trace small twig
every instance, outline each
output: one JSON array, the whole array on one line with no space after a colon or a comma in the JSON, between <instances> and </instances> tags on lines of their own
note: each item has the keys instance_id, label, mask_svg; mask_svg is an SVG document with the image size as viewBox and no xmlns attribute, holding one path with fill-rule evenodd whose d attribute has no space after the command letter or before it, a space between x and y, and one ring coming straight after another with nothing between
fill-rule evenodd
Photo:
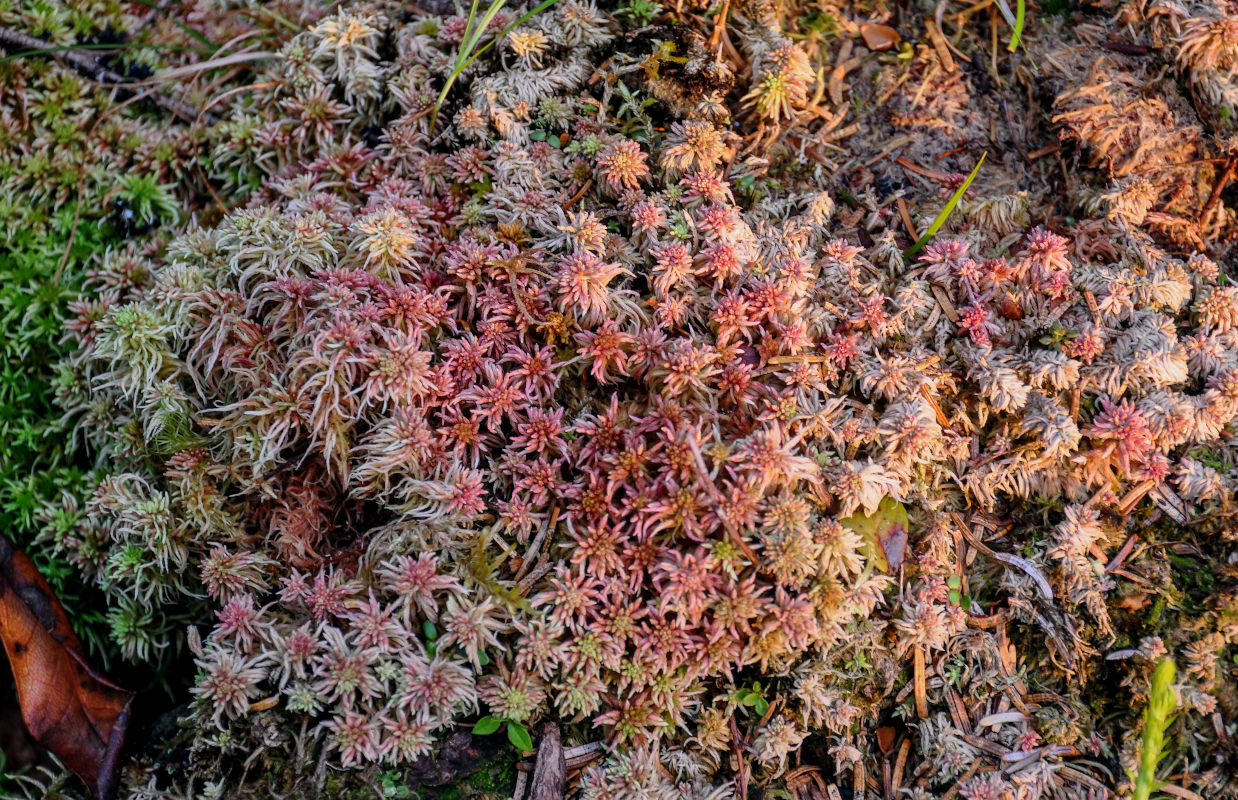
<instances>
[{"instance_id":1,"label":"small twig","mask_svg":"<svg viewBox=\"0 0 1238 800\"><path fill-rule=\"evenodd\" d=\"M101 65L96 58L69 48L49 48L46 41L6 28L0 28L0 46L10 49L57 56L81 75L97 83L110 84L124 88L140 83L132 80ZM186 103L156 93L149 96L151 102L190 123L194 122L199 116L199 110ZM213 124L217 120L208 115L207 124ZM22 55L18 52L12 55Z\"/></svg>"},{"instance_id":2,"label":"small twig","mask_svg":"<svg viewBox=\"0 0 1238 800\"><path fill-rule=\"evenodd\" d=\"M910 738L905 738L901 744L895 762L891 784L892 794L896 796L903 784L903 779L911 744Z\"/></svg>"},{"instance_id":3,"label":"small twig","mask_svg":"<svg viewBox=\"0 0 1238 800\"><path fill-rule=\"evenodd\" d=\"M1201 210L1198 220L1201 225L1219 199L1223 191L1234 176L1236 168L1238 168L1238 156L1231 156L1227 162L1226 167L1215 185L1208 199Z\"/></svg>"},{"instance_id":4,"label":"small twig","mask_svg":"<svg viewBox=\"0 0 1238 800\"><path fill-rule=\"evenodd\" d=\"M901 220L904 225L907 232L913 242L919 239L919 235L910 216L907 204L904 198L899 197L896 202L896 206Z\"/></svg>"},{"instance_id":5,"label":"small twig","mask_svg":"<svg viewBox=\"0 0 1238 800\"><path fill-rule=\"evenodd\" d=\"M594 182L593 178L589 178L575 194L565 203L561 207L565 211L570 209L585 196L585 195L592 187Z\"/></svg>"},{"instance_id":6,"label":"small twig","mask_svg":"<svg viewBox=\"0 0 1238 800\"><path fill-rule=\"evenodd\" d=\"M1020 139L1017 134L1006 100L1002 97L1001 105L1008 128L1013 142L1022 159L1029 164L1033 163L1033 160L1024 148Z\"/></svg>"},{"instance_id":7,"label":"small twig","mask_svg":"<svg viewBox=\"0 0 1238 800\"><path fill-rule=\"evenodd\" d=\"M747 766L744 760L742 746L742 739L735 716L733 713L728 720L732 736L732 749L737 765L737 771L735 784L737 800L747 800L747 789L748 783Z\"/></svg>"},{"instance_id":8,"label":"small twig","mask_svg":"<svg viewBox=\"0 0 1238 800\"><path fill-rule=\"evenodd\" d=\"M928 37L936 52L943 69L948 73L956 71L956 65L952 54L943 35L932 18L925 18L925 25Z\"/></svg>"},{"instance_id":9,"label":"small twig","mask_svg":"<svg viewBox=\"0 0 1238 800\"><path fill-rule=\"evenodd\" d=\"M538 553L548 534L556 528L560 511L557 504L552 510L547 526L539 526L538 532L524 554L521 565L514 577L519 582L532 566L534 558Z\"/></svg>"},{"instance_id":10,"label":"small twig","mask_svg":"<svg viewBox=\"0 0 1238 800\"><path fill-rule=\"evenodd\" d=\"M928 718L927 683L924 649L918 645L913 650L913 676L916 713L919 720Z\"/></svg>"},{"instance_id":11,"label":"small twig","mask_svg":"<svg viewBox=\"0 0 1238 800\"><path fill-rule=\"evenodd\" d=\"M895 159L895 163L898 164L908 171L921 176L941 182L945 182L951 180L953 176L951 174L923 167L912 162L901 156Z\"/></svg>"},{"instance_id":12,"label":"small twig","mask_svg":"<svg viewBox=\"0 0 1238 800\"><path fill-rule=\"evenodd\" d=\"M77 201L72 225L65 250L56 272L51 282L53 284L58 284L70 259L75 239L79 224L82 204L81 199L83 188L82 181L79 181L77 191Z\"/></svg>"}]
</instances>

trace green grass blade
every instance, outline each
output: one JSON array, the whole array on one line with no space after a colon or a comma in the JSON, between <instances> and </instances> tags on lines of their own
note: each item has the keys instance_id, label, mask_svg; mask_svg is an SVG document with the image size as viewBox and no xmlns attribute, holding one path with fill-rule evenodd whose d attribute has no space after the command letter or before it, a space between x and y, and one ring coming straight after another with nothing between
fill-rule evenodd
<instances>
[{"instance_id":1,"label":"green grass blade","mask_svg":"<svg viewBox=\"0 0 1238 800\"><path fill-rule=\"evenodd\" d=\"M461 48L457 57L458 62L463 54L467 52L468 47L468 43L473 36L476 16L480 0L473 0L461 40Z\"/></svg>"},{"instance_id":2,"label":"green grass blade","mask_svg":"<svg viewBox=\"0 0 1238 800\"><path fill-rule=\"evenodd\" d=\"M488 9L486 13L473 32L472 37L468 42L466 47L462 49L460 55L467 58L475 51L497 13L505 6L505 0L496 0ZM510 25L494 38L500 38L510 30Z\"/></svg>"},{"instance_id":3,"label":"green grass blade","mask_svg":"<svg viewBox=\"0 0 1238 800\"><path fill-rule=\"evenodd\" d=\"M506 0L499 0L489 8L482 22L478 25L477 30L470 35L469 28L466 24L465 40L461 47L456 66L447 78L436 101L430 124L430 132L434 132L438 114L451 87L462 72L466 69L482 54L511 31L535 15L555 4L559 0L544 0L532 9L507 26L488 42L479 48L476 46L490 22L504 4ZM470 12L470 24L472 23L478 0L474 0L473 11Z\"/></svg>"},{"instance_id":4,"label":"green grass blade","mask_svg":"<svg viewBox=\"0 0 1238 800\"><path fill-rule=\"evenodd\" d=\"M977 175L987 155L986 151L961 186L957 189L929 228L914 245L904 252L905 259L909 260L929 242L949 217L959 201Z\"/></svg>"},{"instance_id":5,"label":"green grass blade","mask_svg":"<svg viewBox=\"0 0 1238 800\"><path fill-rule=\"evenodd\" d=\"M466 69L475 59L483 53L496 42L500 40L512 30L535 15L555 4L559 0L544 0L535 7L505 28L499 34L473 53L465 62L462 69Z\"/></svg>"},{"instance_id":6,"label":"green grass blade","mask_svg":"<svg viewBox=\"0 0 1238 800\"><path fill-rule=\"evenodd\" d=\"M1008 46L1008 51L1012 53L1016 51L1020 43L1025 21L1026 9L1026 4L1025 0L1017 0L1016 13L1016 17L1011 40Z\"/></svg>"}]
</instances>

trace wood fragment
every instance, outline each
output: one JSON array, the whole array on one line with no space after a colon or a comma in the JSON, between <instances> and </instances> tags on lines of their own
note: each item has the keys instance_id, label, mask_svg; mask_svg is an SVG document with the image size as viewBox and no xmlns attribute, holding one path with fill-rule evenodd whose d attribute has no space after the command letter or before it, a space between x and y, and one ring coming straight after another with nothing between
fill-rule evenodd
<instances>
[{"instance_id":1,"label":"wood fragment","mask_svg":"<svg viewBox=\"0 0 1238 800\"><path fill-rule=\"evenodd\" d=\"M1136 534L1130 534L1113 559L1106 567L1106 573L1121 566L1124 561L1130 554L1137 539Z\"/></svg>"},{"instance_id":2,"label":"wood fragment","mask_svg":"<svg viewBox=\"0 0 1238 800\"><path fill-rule=\"evenodd\" d=\"M912 241L914 242L919 240L919 235L910 216L907 204L904 198L899 197L896 202L896 206L901 220Z\"/></svg>"},{"instance_id":3,"label":"wood fragment","mask_svg":"<svg viewBox=\"0 0 1238 800\"><path fill-rule=\"evenodd\" d=\"M952 178L951 174L927 168L916 164L903 157L895 158L895 162L908 171L921 176L942 182L950 181Z\"/></svg>"},{"instance_id":4,"label":"wood fragment","mask_svg":"<svg viewBox=\"0 0 1238 800\"><path fill-rule=\"evenodd\" d=\"M973 733L973 727L962 698L951 686L944 686L944 694L954 726L964 733Z\"/></svg>"},{"instance_id":5,"label":"wood fragment","mask_svg":"<svg viewBox=\"0 0 1238 800\"><path fill-rule=\"evenodd\" d=\"M566 788L567 766L558 726L552 722L544 722L540 729L541 734L537 752L536 763L531 780L529 800L562 800Z\"/></svg>"},{"instance_id":6,"label":"wood fragment","mask_svg":"<svg viewBox=\"0 0 1238 800\"><path fill-rule=\"evenodd\" d=\"M892 795L896 795L902 787L905 770L911 747L911 742L910 738L904 738L899 748L894 767L892 781Z\"/></svg>"},{"instance_id":7,"label":"wood fragment","mask_svg":"<svg viewBox=\"0 0 1238 800\"><path fill-rule=\"evenodd\" d=\"M916 139L911 135L907 134L903 134L889 141L883 149L873 157L864 163L864 166L869 167L877 163L886 159L889 154L911 143Z\"/></svg>"},{"instance_id":8,"label":"wood fragment","mask_svg":"<svg viewBox=\"0 0 1238 800\"><path fill-rule=\"evenodd\" d=\"M1009 554L995 551L986 544L978 539L965 524L958 512L951 514L955 524L963 531L964 535L973 546L990 557L1021 569L1032 578L1046 600L1052 601L1054 597L1051 585L1037 567L1027 559Z\"/></svg>"},{"instance_id":9,"label":"wood fragment","mask_svg":"<svg viewBox=\"0 0 1238 800\"><path fill-rule=\"evenodd\" d=\"M1107 50L1127 55L1140 56L1146 56L1153 50L1149 46L1111 39L1103 43L1102 47Z\"/></svg>"},{"instance_id":10,"label":"wood fragment","mask_svg":"<svg viewBox=\"0 0 1238 800\"><path fill-rule=\"evenodd\" d=\"M586 744L573 747L564 751L565 759L570 770L601 757L606 753L602 742L591 742Z\"/></svg>"},{"instance_id":11,"label":"wood fragment","mask_svg":"<svg viewBox=\"0 0 1238 800\"><path fill-rule=\"evenodd\" d=\"M919 391L921 395L934 411L936 422L944 429L952 429L953 427L932 392L928 384L921 384Z\"/></svg>"},{"instance_id":12,"label":"wood fragment","mask_svg":"<svg viewBox=\"0 0 1238 800\"><path fill-rule=\"evenodd\" d=\"M1085 289L1082 293L1093 321L1093 323L1099 327L1103 324L1098 305L1093 292Z\"/></svg>"},{"instance_id":13,"label":"wood fragment","mask_svg":"<svg viewBox=\"0 0 1238 800\"><path fill-rule=\"evenodd\" d=\"M932 17L925 17L925 25L929 39L935 50L943 69L948 73L954 72L958 67L944 37Z\"/></svg>"},{"instance_id":14,"label":"wood fragment","mask_svg":"<svg viewBox=\"0 0 1238 800\"><path fill-rule=\"evenodd\" d=\"M828 89L832 102L836 105L841 104L845 98L844 91L850 87L842 81L846 74L860 66L862 62L860 58L853 58L836 66L831 73Z\"/></svg>"},{"instance_id":15,"label":"wood fragment","mask_svg":"<svg viewBox=\"0 0 1238 800\"><path fill-rule=\"evenodd\" d=\"M1033 161L1048 155L1059 152L1062 147L1058 144L1053 144L1038 149L1028 153L1028 158Z\"/></svg>"},{"instance_id":16,"label":"wood fragment","mask_svg":"<svg viewBox=\"0 0 1238 800\"><path fill-rule=\"evenodd\" d=\"M854 123L841 129L832 132L820 139L821 142L828 143L847 138L863 130L863 126L859 123Z\"/></svg>"},{"instance_id":17,"label":"wood fragment","mask_svg":"<svg viewBox=\"0 0 1238 800\"><path fill-rule=\"evenodd\" d=\"M960 737L967 743L989 755L1000 758L1008 752L1004 747L974 734L964 734Z\"/></svg>"},{"instance_id":18,"label":"wood fragment","mask_svg":"<svg viewBox=\"0 0 1238 800\"><path fill-rule=\"evenodd\" d=\"M958 795L962 784L974 777L980 766L980 760L976 759L969 768L946 792L942 794L940 800L951 800Z\"/></svg>"},{"instance_id":19,"label":"wood fragment","mask_svg":"<svg viewBox=\"0 0 1238 800\"><path fill-rule=\"evenodd\" d=\"M1118 512L1121 516L1129 516L1133 511L1136 505L1148 494L1151 489L1155 487L1156 482L1151 480L1146 480L1141 482L1134 487L1120 500L1117 508Z\"/></svg>"},{"instance_id":20,"label":"wood fragment","mask_svg":"<svg viewBox=\"0 0 1238 800\"><path fill-rule=\"evenodd\" d=\"M566 202L561 206L565 211L570 209L585 196L585 195L592 187L594 182L593 178L589 178L575 194Z\"/></svg>"},{"instance_id":21,"label":"wood fragment","mask_svg":"<svg viewBox=\"0 0 1238 800\"><path fill-rule=\"evenodd\" d=\"M249 712L254 713L268 710L278 705L280 697L276 695L255 702L250 704L249 708Z\"/></svg>"},{"instance_id":22,"label":"wood fragment","mask_svg":"<svg viewBox=\"0 0 1238 800\"><path fill-rule=\"evenodd\" d=\"M924 719L928 718L927 681L925 671L925 655L922 646L916 646L913 652L913 676L916 712L919 719Z\"/></svg>"},{"instance_id":23,"label":"wood fragment","mask_svg":"<svg viewBox=\"0 0 1238 800\"><path fill-rule=\"evenodd\" d=\"M747 800L748 776L748 770L743 753L743 742L735 715L733 713L729 719L732 751L736 764L736 800Z\"/></svg>"},{"instance_id":24,"label":"wood fragment","mask_svg":"<svg viewBox=\"0 0 1238 800\"><path fill-rule=\"evenodd\" d=\"M957 325L960 318L954 304L946 293L944 289L935 284L930 284L931 290L940 307L950 321Z\"/></svg>"},{"instance_id":25,"label":"wood fragment","mask_svg":"<svg viewBox=\"0 0 1238 800\"><path fill-rule=\"evenodd\" d=\"M1148 493L1152 500L1164 513L1180 525L1188 525L1192 521L1185 503L1172 489L1163 484L1158 484Z\"/></svg>"},{"instance_id":26,"label":"wood fragment","mask_svg":"<svg viewBox=\"0 0 1238 800\"><path fill-rule=\"evenodd\" d=\"M1097 792L1106 792L1107 788L1100 781L1076 768L1067 765L1063 765L1057 769L1056 775L1064 780L1068 780L1080 783Z\"/></svg>"}]
</instances>

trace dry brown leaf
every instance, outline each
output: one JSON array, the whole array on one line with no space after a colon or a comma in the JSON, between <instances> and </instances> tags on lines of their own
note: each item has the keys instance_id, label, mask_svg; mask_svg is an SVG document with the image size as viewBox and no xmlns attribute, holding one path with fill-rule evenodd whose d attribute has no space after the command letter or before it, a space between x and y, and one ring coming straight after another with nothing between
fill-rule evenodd
<instances>
[{"instance_id":1,"label":"dry brown leaf","mask_svg":"<svg viewBox=\"0 0 1238 800\"><path fill-rule=\"evenodd\" d=\"M14 675L22 717L33 738L49 750L86 783L96 800L105 800L114 793L118 776L118 766L133 694L110 683L85 664L79 639L73 632L64 609L31 560L5 537L0 535L0 635Z\"/></svg>"},{"instance_id":2,"label":"dry brown leaf","mask_svg":"<svg viewBox=\"0 0 1238 800\"><path fill-rule=\"evenodd\" d=\"M868 49L875 51L882 51L890 49L898 45L901 41L901 37L895 29L887 25L881 24L864 23L860 25L860 33Z\"/></svg>"}]
</instances>

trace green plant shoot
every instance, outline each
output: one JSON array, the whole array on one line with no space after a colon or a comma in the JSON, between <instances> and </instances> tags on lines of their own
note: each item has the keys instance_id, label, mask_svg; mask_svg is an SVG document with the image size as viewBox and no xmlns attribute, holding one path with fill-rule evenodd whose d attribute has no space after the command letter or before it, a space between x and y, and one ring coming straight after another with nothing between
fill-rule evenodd
<instances>
[{"instance_id":1,"label":"green plant shoot","mask_svg":"<svg viewBox=\"0 0 1238 800\"><path fill-rule=\"evenodd\" d=\"M1008 46L1008 51L1012 53L1016 51L1020 43L1025 21L1026 9L1026 0L1017 0L1016 13L1016 17L1010 42Z\"/></svg>"},{"instance_id":2,"label":"green plant shoot","mask_svg":"<svg viewBox=\"0 0 1238 800\"><path fill-rule=\"evenodd\" d=\"M535 15L555 4L558 0L544 0L504 29L483 46L479 45L489 25L505 4L507 0L495 0L486 10L479 20L477 16L479 8L479 0L473 0L460 47L453 70L449 75L436 101L431 119L430 130L433 134L439 112L451 87L462 72L470 66L472 62L496 42L500 40L512 30Z\"/></svg>"},{"instance_id":3,"label":"green plant shoot","mask_svg":"<svg viewBox=\"0 0 1238 800\"><path fill-rule=\"evenodd\" d=\"M951 197L925 233L920 238L917 242L904 252L904 258L909 260L929 242L946 221L976 176L987 155L986 151L960 187Z\"/></svg>"},{"instance_id":4,"label":"green plant shoot","mask_svg":"<svg viewBox=\"0 0 1238 800\"><path fill-rule=\"evenodd\" d=\"M1166 658L1159 662L1153 673L1150 700L1145 712L1145 725L1140 753L1140 768L1135 780L1133 800L1148 800L1152 792L1160 785L1155 778L1157 765L1163 756L1165 733L1171 721L1176 702L1173 686L1175 675L1175 666L1172 659Z\"/></svg>"}]
</instances>

